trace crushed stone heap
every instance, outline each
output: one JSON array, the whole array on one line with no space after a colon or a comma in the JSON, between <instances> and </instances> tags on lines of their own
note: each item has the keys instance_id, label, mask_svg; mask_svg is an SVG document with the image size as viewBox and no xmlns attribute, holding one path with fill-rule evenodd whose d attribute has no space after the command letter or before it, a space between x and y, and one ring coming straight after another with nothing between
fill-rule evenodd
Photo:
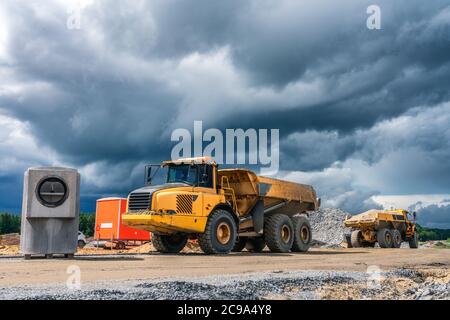
<instances>
[{"instance_id":1,"label":"crushed stone heap","mask_svg":"<svg viewBox=\"0 0 450 320\"><path fill-rule=\"evenodd\" d=\"M350 229L346 228L343 223L347 216L350 218L351 214L340 209L332 208L323 208L316 211L309 212L309 219L311 224L313 243L314 246L327 247L340 247L342 242L344 241L344 233L350 233Z\"/></svg>"}]
</instances>

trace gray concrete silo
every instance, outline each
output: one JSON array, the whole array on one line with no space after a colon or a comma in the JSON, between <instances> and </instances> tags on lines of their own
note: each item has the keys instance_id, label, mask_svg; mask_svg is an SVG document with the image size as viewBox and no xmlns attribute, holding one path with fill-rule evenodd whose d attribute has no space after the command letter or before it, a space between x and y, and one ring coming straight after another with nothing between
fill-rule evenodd
<instances>
[{"instance_id":1,"label":"gray concrete silo","mask_svg":"<svg viewBox=\"0 0 450 320\"><path fill-rule=\"evenodd\" d=\"M76 169L48 167L50 168L31 168L25 171L22 210L21 235L20 247L23 254L28 258L32 255L45 255L50 258L53 254L63 254L67 257L73 256L76 251L78 234L80 197L80 176Z\"/></svg>"}]
</instances>

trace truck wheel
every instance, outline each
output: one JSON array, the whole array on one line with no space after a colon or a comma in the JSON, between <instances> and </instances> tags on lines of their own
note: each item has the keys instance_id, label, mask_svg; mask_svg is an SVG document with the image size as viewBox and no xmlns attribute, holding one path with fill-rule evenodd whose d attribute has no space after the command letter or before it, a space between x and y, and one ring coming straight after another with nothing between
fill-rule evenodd
<instances>
[{"instance_id":1,"label":"truck wheel","mask_svg":"<svg viewBox=\"0 0 450 320\"><path fill-rule=\"evenodd\" d=\"M312 234L310 225L309 220L303 216L293 217L294 235L294 239L292 247L292 252L305 252L309 249L312 238Z\"/></svg>"},{"instance_id":2,"label":"truck wheel","mask_svg":"<svg viewBox=\"0 0 450 320\"><path fill-rule=\"evenodd\" d=\"M236 241L237 229L236 224L231 214L225 210L218 209L213 212L208 219L207 226L206 224L205 232L199 235L199 244L204 253L209 254L226 254L230 252L235 245Z\"/></svg>"},{"instance_id":3,"label":"truck wheel","mask_svg":"<svg viewBox=\"0 0 450 320\"><path fill-rule=\"evenodd\" d=\"M114 249L118 250L122 250L126 249L126 245L125 242L121 241L120 241L118 242L117 242Z\"/></svg>"},{"instance_id":4,"label":"truck wheel","mask_svg":"<svg viewBox=\"0 0 450 320\"><path fill-rule=\"evenodd\" d=\"M235 252L241 252L246 246L247 242L247 238L245 237L240 237L236 242L232 250L230 251Z\"/></svg>"},{"instance_id":5,"label":"truck wheel","mask_svg":"<svg viewBox=\"0 0 450 320\"><path fill-rule=\"evenodd\" d=\"M359 230L353 230L351 234L351 244L353 248L363 247L362 240L362 232Z\"/></svg>"},{"instance_id":6,"label":"truck wheel","mask_svg":"<svg viewBox=\"0 0 450 320\"><path fill-rule=\"evenodd\" d=\"M401 246L402 241L402 237L400 231L396 229L394 229L393 231L392 229L393 244L393 248L400 248Z\"/></svg>"},{"instance_id":7,"label":"truck wheel","mask_svg":"<svg viewBox=\"0 0 450 320\"><path fill-rule=\"evenodd\" d=\"M351 234L344 234L344 241L347 245L347 248L352 248L351 239Z\"/></svg>"},{"instance_id":8,"label":"truck wheel","mask_svg":"<svg viewBox=\"0 0 450 320\"><path fill-rule=\"evenodd\" d=\"M262 252L266 245L266 244L263 238L261 237L257 237L253 238L249 238L247 242L246 249L250 252L254 253L258 253Z\"/></svg>"},{"instance_id":9,"label":"truck wheel","mask_svg":"<svg viewBox=\"0 0 450 320\"><path fill-rule=\"evenodd\" d=\"M152 233L151 237L151 241L153 245L158 252L165 253L179 253L185 246L187 242L187 236L181 234L167 235L161 235Z\"/></svg>"},{"instance_id":10,"label":"truck wheel","mask_svg":"<svg viewBox=\"0 0 450 320\"><path fill-rule=\"evenodd\" d=\"M293 224L291 220L287 215L281 214L275 214L266 218L264 222L264 239L267 245L272 252L276 252L283 253L289 252L292 246L294 239Z\"/></svg>"},{"instance_id":11,"label":"truck wheel","mask_svg":"<svg viewBox=\"0 0 450 320\"><path fill-rule=\"evenodd\" d=\"M419 236L417 232L418 231L414 232L414 234L412 238L410 238L409 243L409 247L412 248L417 249L419 245Z\"/></svg>"},{"instance_id":12,"label":"truck wheel","mask_svg":"<svg viewBox=\"0 0 450 320\"><path fill-rule=\"evenodd\" d=\"M382 228L384 229L380 229L377 233L377 240L381 248L391 248L393 245L393 238L391 230L390 230L386 228Z\"/></svg>"}]
</instances>

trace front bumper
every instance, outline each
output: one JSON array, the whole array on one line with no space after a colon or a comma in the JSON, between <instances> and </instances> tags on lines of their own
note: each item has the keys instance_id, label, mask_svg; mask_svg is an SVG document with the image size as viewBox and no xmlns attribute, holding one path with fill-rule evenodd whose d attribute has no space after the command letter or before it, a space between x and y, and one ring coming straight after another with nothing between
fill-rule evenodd
<instances>
[{"instance_id":1,"label":"front bumper","mask_svg":"<svg viewBox=\"0 0 450 320\"><path fill-rule=\"evenodd\" d=\"M171 234L180 232L187 233L203 233L206 227L207 217L202 217L189 215L171 214L163 214L151 211L146 211L137 213L131 212L125 213L122 217L122 223L130 227L134 228L162 234Z\"/></svg>"}]
</instances>

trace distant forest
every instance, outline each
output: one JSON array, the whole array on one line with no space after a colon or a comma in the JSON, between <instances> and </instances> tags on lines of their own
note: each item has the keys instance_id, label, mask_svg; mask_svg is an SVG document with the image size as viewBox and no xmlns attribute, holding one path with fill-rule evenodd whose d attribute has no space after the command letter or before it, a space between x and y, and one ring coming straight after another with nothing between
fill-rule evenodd
<instances>
[{"instance_id":1,"label":"distant forest","mask_svg":"<svg viewBox=\"0 0 450 320\"><path fill-rule=\"evenodd\" d=\"M6 213L0 213L0 234L16 233L20 233L21 217L18 215ZM95 220L95 214L91 213L80 213L80 225L79 230L83 232L87 237L94 236Z\"/></svg>"},{"instance_id":2,"label":"distant forest","mask_svg":"<svg viewBox=\"0 0 450 320\"><path fill-rule=\"evenodd\" d=\"M19 215L10 214L6 213L0 213L0 234L16 233L20 233L20 221L21 219ZM435 240L446 240L450 238L450 229L443 229L425 228L418 225L419 235L420 241ZM94 235L95 221L95 213L81 213L80 218L80 225L79 230L83 232L88 238Z\"/></svg>"}]
</instances>

